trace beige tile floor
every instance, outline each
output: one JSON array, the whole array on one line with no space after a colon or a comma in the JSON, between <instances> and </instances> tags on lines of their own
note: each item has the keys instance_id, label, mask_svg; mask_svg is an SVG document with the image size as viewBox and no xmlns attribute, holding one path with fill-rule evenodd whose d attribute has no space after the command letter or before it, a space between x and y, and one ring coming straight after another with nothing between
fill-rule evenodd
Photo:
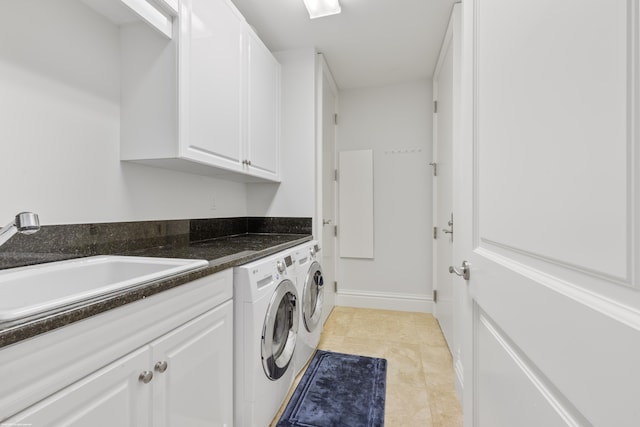
<instances>
[{"instance_id":1,"label":"beige tile floor","mask_svg":"<svg viewBox=\"0 0 640 427\"><path fill-rule=\"evenodd\" d=\"M335 307L325 324L319 348L325 350L383 358L387 359L387 384L385 410L385 427L462 427L462 414L460 405L455 393L451 355L447 347L436 319L429 314L355 308L347 307ZM297 378L283 405L271 426L275 425L302 375L302 372Z\"/></svg>"}]
</instances>

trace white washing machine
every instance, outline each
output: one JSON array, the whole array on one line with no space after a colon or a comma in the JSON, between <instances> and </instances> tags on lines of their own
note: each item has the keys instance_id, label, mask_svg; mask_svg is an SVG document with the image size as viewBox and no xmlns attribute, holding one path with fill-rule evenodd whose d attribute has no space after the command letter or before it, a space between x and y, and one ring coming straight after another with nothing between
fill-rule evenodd
<instances>
[{"instance_id":1,"label":"white washing machine","mask_svg":"<svg viewBox=\"0 0 640 427\"><path fill-rule=\"evenodd\" d=\"M316 240L297 247L294 257L296 262L297 278L297 289L300 300L300 321L298 343L294 356L295 360L295 371L296 375L303 369L317 348L323 328L322 317L324 290L324 283L319 253L320 250Z\"/></svg>"},{"instance_id":2,"label":"white washing machine","mask_svg":"<svg viewBox=\"0 0 640 427\"><path fill-rule=\"evenodd\" d=\"M234 268L234 382L235 392L234 407L235 427L264 427L269 425L283 402L293 382L295 375L294 355L297 343L300 318L293 254L292 249Z\"/></svg>"}]
</instances>

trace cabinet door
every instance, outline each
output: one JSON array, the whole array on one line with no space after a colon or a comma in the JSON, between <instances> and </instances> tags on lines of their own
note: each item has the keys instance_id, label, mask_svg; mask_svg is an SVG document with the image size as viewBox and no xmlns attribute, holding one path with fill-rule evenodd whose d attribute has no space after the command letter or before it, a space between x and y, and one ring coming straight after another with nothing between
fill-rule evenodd
<instances>
[{"instance_id":1,"label":"cabinet door","mask_svg":"<svg viewBox=\"0 0 640 427\"><path fill-rule=\"evenodd\" d=\"M249 30L248 55L248 139L247 157L250 162L248 171L252 174L269 179L279 179L280 99L280 65L271 53L253 32Z\"/></svg>"},{"instance_id":2,"label":"cabinet door","mask_svg":"<svg viewBox=\"0 0 640 427\"><path fill-rule=\"evenodd\" d=\"M137 427L150 426L151 384L145 384L139 381L140 374L148 368L150 355L149 350L145 347L122 358L89 376L67 387L39 403L4 421L1 425L17 425L83 427L89 426L94 427Z\"/></svg>"},{"instance_id":3,"label":"cabinet door","mask_svg":"<svg viewBox=\"0 0 640 427\"><path fill-rule=\"evenodd\" d=\"M242 113L243 67L243 40L244 18L228 0L184 0L181 14L182 24L180 46L180 138L181 156L207 164L237 171L242 169Z\"/></svg>"},{"instance_id":4,"label":"cabinet door","mask_svg":"<svg viewBox=\"0 0 640 427\"><path fill-rule=\"evenodd\" d=\"M153 363L157 368L154 374L154 427L168 427L231 426L233 414L233 356L232 300L204 314L151 343ZM163 365L167 368L161 374L159 371Z\"/></svg>"}]
</instances>

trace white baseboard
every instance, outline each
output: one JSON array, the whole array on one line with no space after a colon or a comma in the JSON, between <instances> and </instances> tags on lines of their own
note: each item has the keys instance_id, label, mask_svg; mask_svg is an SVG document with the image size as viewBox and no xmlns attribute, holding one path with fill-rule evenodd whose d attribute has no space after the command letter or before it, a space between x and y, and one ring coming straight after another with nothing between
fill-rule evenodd
<instances>
[{"instance_id":1,"label":"white baseboard","mask_svg":"<svg viewBox=\"0 0 640 427\"><path fill-rule=\"evenodd\" d=\"M343 306L401 311L429 313L433 313L433 300L429 297L423 295L401 294L353 291L345 290L340 290L335 295L335 305L339 306Z\"/></svg>"}]
</instances>

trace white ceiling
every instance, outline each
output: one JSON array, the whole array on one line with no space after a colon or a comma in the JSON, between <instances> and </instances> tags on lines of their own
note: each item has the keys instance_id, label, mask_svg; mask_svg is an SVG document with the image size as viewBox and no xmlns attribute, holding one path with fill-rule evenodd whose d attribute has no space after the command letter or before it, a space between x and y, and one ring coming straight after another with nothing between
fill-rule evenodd
<instances>
[{"instance_id":1,"label":"white ceiling","mask_svg":"<svg viewBox=\"0 0 640 427\"><path fill-rule=\"evenodd\" d=\"M310 20L302 0L232 0L271 51L279 51L312 46L324 54L338 86L342 89L385 85L428 78L432 75L453 4L459 0L341 0L342 14Z\"/></svg>"}]
</instances>

